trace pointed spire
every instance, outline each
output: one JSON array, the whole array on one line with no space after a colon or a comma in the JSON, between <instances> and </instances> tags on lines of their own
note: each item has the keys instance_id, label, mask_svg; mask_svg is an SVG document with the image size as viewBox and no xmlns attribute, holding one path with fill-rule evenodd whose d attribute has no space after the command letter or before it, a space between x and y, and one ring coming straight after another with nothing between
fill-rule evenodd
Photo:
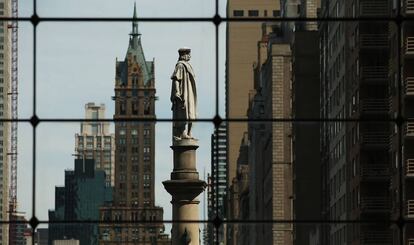
<instances>
[{"instance_id":1,"label":"pointed spire","mask_svg":"<svg viewBox=\"0 0 414 245\"><path fill-rule=\"evenodd\" d=\"M134 9L133 18L137 18L136 9L136 2L134 2Z\"/></svg>"},{"instance_id":2,"label":"pointed spire","mask_svg":"<svg viewBox=\"0 0 414 245\"><path fill-rule=\"evenodd\" d=\"M137 11L136 13L136 1L134 4L133 20L132 27L132 31L130 35L134 37L137 36L141 35L138 30Z\"/></svg>"}]
</instances>

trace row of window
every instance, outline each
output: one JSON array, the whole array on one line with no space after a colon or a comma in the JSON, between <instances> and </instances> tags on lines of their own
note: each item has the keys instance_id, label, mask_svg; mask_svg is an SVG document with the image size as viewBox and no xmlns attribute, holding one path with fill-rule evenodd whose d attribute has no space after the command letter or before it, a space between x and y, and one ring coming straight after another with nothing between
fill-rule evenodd
<instances>
[{"instance_id":1,"label":"row of window","mask_svg":"<svg viewBox=\"0 0 414 245\"><path fill-rule=\"evenodd\" d=\"M147 146L144 146L143 149L144 156L150 154L151 150L150 151L151 147ZM118 148L119 153L126 153L127 151L127 147L120 145ZM139 147L131 147L131 153L134 154L140 153L139 152Z\"/></svg>"},{"instance_id":2,"label":"row of window","mask_svg":"<svg viewBox=\"0 0 414 245\"><path fill-rule=\"evenodd\" d=\"M340 197L337 202L335 202L330 211L330 216L332 220L340 220L342 215L346 214L347 210L346 203L346 196L344 195Z\"/></svg>"},{"instance_id":3,"label":"row of window","mask_svg":"<svg viewBox=\"0 0 414 245\"><path fill-rule=\"evenodd\" d=\"M118 140L119 145L126 145L126 138L123 137ZM139 143L139 139L136 137L134 137L132 138L130 143L134 145ZM150 146L151 140L148 138L144 138L143 143L144 141L144 145L148 146L149 144ZM149 151L146 152L144 147L144 153L149 153Z\"/></svg>"},{"instance_id":4,"label":"row of window","mask_svg":"<svg viewBox=\"0 0 414 245\"><path fill-rule=\"evenodd\" d=\"M259 10L248 10L247 12L247 16L252 17L259 17L260 13ZM233 16L236 17L243 17L245 13L244 14L244 10L234 10L233 12ZM273 17L279 17L280 15L280 11L278 10L273 10L272 13ZM263 13L263 17L268 17L268 10L264 10Z\"/></svg>"},{"instance_id":5,"label":"row of window","mask_svg":"<svg viewBox=\"0 0 414 245\"><path fill-rule=\"evenodd\" d=\"M132 101L131 104L131 111L132 115L138 115L139 113L139 103L136 101ZM119 102L120 106L119 107L119 114L122 115L126 115L127 113L127 103L124 101ZM145 100L144 103L144 112L143 110L144 115L148 115L151 114L151 109L150 102L149 100Z\"/></svg>"},{"instance_id":6,"label":"row of window","mask_svg":"<svg viewBox=\"0 0 414 245\"><path fill-rule=\"evenodd\" d=\"M132 165L133 164L138 164L139 158L137 154L135 154L131 156ZM126 163L127 159L126 155L124 154L120 155L119 156L119 160L120 164ZM148 155L144 155L143 159L144 163L145 164L149 164L150 158L150 156Z\"/></svg>"},{"instance_id":7,"label":"row of window","mask_svg":"<svg viewBox=\"0 0 414 245\"><path fill-rule=\"evenodd\" d=\"M343 227L339 229L330 235L330 244L345 244L346 242L346 235L345 231L346 226L343 226Z\"/></svg>"},{"instance_id":8,"label":"row of window","mask_svg":"<svg viewBox=\"0 0 414 245\"><path fill-rule=\"evenodd\" d=\"M330 194L335 197L340 191L341 186L346 183L346 165L343 165L330 180Z\"/></svg>"},{"instance_id":9,"label":"row of window","mask_svg":"<svg viewBox=\"0 0 414 245\"><path fill-rule=\"evenodd\" d=\"M151 179L151 175L148 173L144 174L143 177L144 183L149 183L149 182ZM120 180L122 181L126 181L127 177L126 175L122 174L118 175L120 176ZM138 180L138 176L136 175L132 175L132 180ZM136 167L138 167L137 165Z\"/></svg>"},{"instance_id":10,"label":"row of window","mask_svg":"<svg viewBox=\"0 0 414 245\"><path fill-rule=\"evenodd\" d=\"M333 149L330 153L331 160L332 166L338 162L345 154L345 136L342 136L342 137L333 148ZM338 125L342 125L342 122L338 122Z\"/></svg>"},{"instance_id":11,"label":"row of window","mask_svg":"<svg viewBox=\"0 0 414 245\"><path fill-rule=\"evenodd\" d=\"M85 159L95 159L95 161L97 165L101 163L102 161L108 163L110 163L112 159L110 158L112 158L110 152L109 154L105 154L102 159L101 156L97 155L94 155L93 152L79 152L80 156L81 157L85 156Z\"/></svg>"},{"instance_id":12,"label":"row of window","mask_svg":"<svg viewBox=\"0 0 414 245\"><path fill-rule=\"evenodd\" d=\"M94 149L94 145L92 143L88 143L87 145L86 143L86 149ZM103 149L111 149L111 144L106 144L104 145ZM97 145L96 143L96 148L101 150L102 146L99 142ZM82 144L78 144L79 151L80 149L81 151L84 147L84 145Z\"/></svg>"}]
</instances>

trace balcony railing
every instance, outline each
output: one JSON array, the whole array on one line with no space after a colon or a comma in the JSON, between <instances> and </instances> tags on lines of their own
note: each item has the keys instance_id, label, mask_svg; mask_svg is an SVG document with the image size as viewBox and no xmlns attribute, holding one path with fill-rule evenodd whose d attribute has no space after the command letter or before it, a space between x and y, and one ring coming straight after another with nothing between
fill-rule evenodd
<instances>
[{"instance_id":1,"label":"balcony railing","mask_svg":"<svg viewBox=\"0 0 414 245\"><path fill-rule=\"evenodd\" d=\"M372 131L368 132L363 132L361 135L361 142L364 146L371 147L387 147L389 144L389 134L383 131Z\"/></svg>"},{"instance_id":2,"label":"balcony railing","mask_svg":"<svg viewBox=\"0 0 414 245\"><path fill-rule=\"evenodd\" d=\"M384 48L388 47L388 38L387 34L361 34L360 37L360 47L363 48Z\"/></svg>"},{"instance_id":3,"label":"balcony railing","mask_svg":"<svg viewBox=\"0 0 414 245\"><path fill-rule=\"evenodd\" d=\"M406 125L406 136L413 137L414 137L414 122L407 122ZM411 120L413 120L412 118Z\"/></svg>"},{"instance_id":4,"label":"balcony railing","mask_svg":"<svg viewBox=\"0 0 414 245\"><path fill-rule=\"evenodd\" d=\"M413 55L414 53L414 37L407 37L406 40L406 55Z\"/></svg>"},{"instance_id":5,"label":"balcony railing","mask_svg":"<svg viewBox=\"0 0 414 245\"><path fill-rule=\"evenodd\" d=\"M405 13L408 14L414 14L414 0L406 0L405 3Z\"/></svg>"},{"instance_id":6,"label":"balcony railing","mask_svg":"<svg viewBox=\"0 0 414 245\"><path fill-rule=\"evenodd\" d=\"M406 176L410 177L414 177L414 159L407 159L406 162Z\"/></svg>"},{"instance_id":7,"label":"balcony railing","mask_svg":"<svg viewBox=\"0 0 414 245\"><path fill-rule=\"evenodd\" d=\"M360 103L361 103L361 112L367 114L377 114L388 113L389 106L388 99L362 99Z\"/></svg>"},{"instance_id":8,"label":"balcony railing","mask_svg":"<svg viewBox=\"0 0 414 245\"><path fill-rule=\"evenodd\" d=\"M388 3L386 0L361 0L360 3L360 15L366 17L382 16L386 16L389 14L389 10Z\"/></svg>"},{"instance_id":9,"label":"balcony railing","mask_svg":"<svg viewBox=\"0 0 414 245\"><path fill-rule=\"evenodd\" d=\"M410 218L414 218L414 200L407 200L406 213L407 217Z\"/></svg>"},{"instance_id":10,"label":"balcony railing","mask_svg":"<svg viewBox=\"0 0 414 245\"><path fill-rule=\"evenodd\" d=\"M376 197L363 197L362 196L360 205L361 211L368 212L385 212L389 211L389 203L388 198L380 196Z\"/></svg>"},{"instance_id":11,"label":"balcony railing","mask_svg":"<svg viewBox=\"0 0 414 245\"><path fill-rule=\"evenodd\" d=\"M414 95L414 77L406 77L405 82L405 94L410 96L413 95Z\"/></svg>"},{"instance_id":12,"label":"balcony railing","mask_svg":"<svg viewBox=\"0 0 414 245\"><path fill-rule=\"evenodd\" d=\"M392 243L392 237L389 231L373 230L368 230L364 229L366 230L361 230L360 235L360 239L361 245L388 245Z\"/></svg>"},{"instance_id":13,"label":"balcony railing","mask_svg":"<svg viewBox=\"0 0 414 245\"><path fill-rule=\"evenodd\" d=\"M389 177L389 169L387 164L381 164L383 163L379 164L371 164L361 165L360 171L361 175L361 178L367 180L377 180L388 179Z\"/></svg>"},{"instance_id":14,"label":"balcony railing","mask_svg":"<svg viewBox=\"0 0 414 245\"><path fill-rule=\"evenodd\" d=\"M361 72L361 80L368 81L376 81L374 82L383 81L387 81L388 79L388 71L387 66L363 66L360 68Z\"/></svg>"}]
</instances>

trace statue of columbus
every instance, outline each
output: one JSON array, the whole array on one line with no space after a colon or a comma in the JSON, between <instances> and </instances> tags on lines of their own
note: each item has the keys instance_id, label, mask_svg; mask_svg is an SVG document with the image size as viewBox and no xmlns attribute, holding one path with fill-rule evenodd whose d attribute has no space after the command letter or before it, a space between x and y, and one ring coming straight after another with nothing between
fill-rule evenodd
<instances>
[{"instance_id":1,"label":"statue of columbus","mask_svg":"<svg viewBox=\"0 0 414 245\"><path fill-rule=\"evenodd\" d=\"M193 139L191 130L192 128L192 122L187 120L195 120L197 116L196 108L197 110L197 98L195 76L193 69L189 62L190 58L191 49L187 48L181 48L178 50L179 58L174 71L171 77L172 81L171 95L170 99L172 104L173 119L178 120L173 123L173 140L189 139Z\"/></svg>"}]
</instances>

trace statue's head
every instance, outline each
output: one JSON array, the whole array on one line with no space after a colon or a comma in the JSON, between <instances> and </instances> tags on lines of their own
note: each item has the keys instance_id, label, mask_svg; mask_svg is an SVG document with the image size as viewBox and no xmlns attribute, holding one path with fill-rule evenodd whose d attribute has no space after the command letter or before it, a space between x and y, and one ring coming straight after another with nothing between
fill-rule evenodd
<instances>
[{"instance_id":1,"label":"statue's head","mask_svg":"<svg viewBox=\"0 0 414 245\"><path fill-rule=\"evenodd\" d=\"M181 48L178 50L179 56L179 60L189 61L191 57L191 49L189 48L183 47L185 48Z\"/></svg>"}]
</instances>

